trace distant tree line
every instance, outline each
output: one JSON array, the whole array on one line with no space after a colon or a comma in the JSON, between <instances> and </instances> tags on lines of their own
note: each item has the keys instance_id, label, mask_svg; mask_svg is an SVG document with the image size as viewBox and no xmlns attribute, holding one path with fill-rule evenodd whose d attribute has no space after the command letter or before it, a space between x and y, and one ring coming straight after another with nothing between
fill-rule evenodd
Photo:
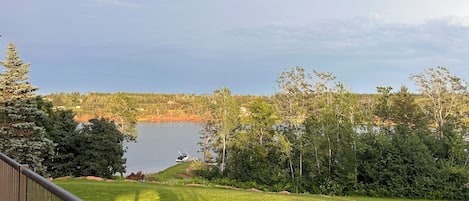
<instances>
[{"instance_id":1,"label":"distant tree line","mask_svg":"<svg viewBox=\"0 0 469 201\"><path fill-rule=\"evenodd\" d=\"M119 96L127 98L129 103L134 104L131 108L135 109L134 115L141 121L204 121L204 116L205 112L204 107L206 101L212 94L205 94L200 95L190 94L167 94L145 93L102 93L94 92L82 94L78 92L66 93L62 92L45 95L44 98L51 101L56 108L67 109L73 110L79 117L87 117L104 116L112 118L109 112L113 110L110 108L114 105L112 100ZM260 97L252 95L234 95L234 97L240 105L246 105L250 100Z\"/></svg>"},{"instance_id":2,"label":"distant tree line","mask_svg":"<svg viewBox=\"0 0 469 201\"><path fill-rule=\"evenodd\" d=\"M128 140L134 140L136 136L135 126L136 121L127 99L119 94L112 100L109 113L113 120L98 117L80 125L75 119L75 113L68 109L62 109L54 107L51 102L47 101L43 98L33 93L38 89L30 84L28 75L30 64L23 63L14 44L9 42L5 60L0 62L4 69L0 76L0 151L20 163L29 165L31 169L44 176L58 177L63 176L86 176L90 175L110 178L116 173L125 173L125 163L123 141Z\"/></svg>"},{"instance_id":3,"label":"distant tree line","mask_svg":"<svg viewBox=\"0 0 469 201\"><path fill-rule=\"evenodd\" d=\"M201 172L201 175L217 183L248 188L252 187L270 191L287 191L340 195L353 195L442 199L462 199L468 190L463 187L469 183L468 122L469 116L467 82L453 75L444 67L431 68L419 74L410 76L422 93L417 95L411 93L404 86L395 93L391 87L377 87L377 95L363 97L351 92L331 74L313 71L309 73L299 66L282 72L278 78L278 92L268 99L254 99L244 106L239 105L227 88L217 89L207 102L208 119L203 124L200 143L207 169Z\"/></svg>"}]
</instances>

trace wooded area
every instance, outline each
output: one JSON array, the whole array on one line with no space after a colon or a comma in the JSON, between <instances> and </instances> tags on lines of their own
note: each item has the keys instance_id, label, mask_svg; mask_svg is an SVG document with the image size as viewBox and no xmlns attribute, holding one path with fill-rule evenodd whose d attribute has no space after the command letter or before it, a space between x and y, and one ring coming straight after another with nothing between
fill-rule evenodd
<instances>
[{"instance_id":1,"label":"wooded area","mask_svg":"<svg viewBox=\"0 0 469 201\"><path fill-rule=\"evenodd\" d=\"M146 122L200 122L204 121L203 117L205 110L205 106L211 95L209 94L198 95L192 94L167 94L145 93L103 93L93 92L82 94L78 92L68 93L55 93L43 96L48 100L52 102L56 109L69 109L74 111L77 115L77 120L81 121L85 121L92 117L101 116L109 113L111 104L110 100L114 98L119 94L131 100L133 106L138 112L137 117L139 121ZM261 96L242 95L234 96L240 105L245 105L250 101Z\"/></svg>"},{"instance_id":2,"label":"wooded area","mask_svg":"<svg viewBox=\"0 0 469 201\"><path fill-rule=\"evenodd\" d=\"M432 68L411 77L420 90L420 95L411 94L405 86L396 91L389 87L377 87L377 94L372 96L357 95L350 91L330 73L306 72L301 66L282 72L278 78L278 92L268 99L252 99L242 110L227 88L214 91L208 106L209 119L203 125L202 140L201 144L206 163L210 164L215 161L219 164L201 172L203 176L221 184L257 188L274 191L286 190L300 192L340 195L353 195L442 199L462 199L466 193L469 180L468 164L469 160L468 148L468 104L467 83L452 74L444 67Z\"/></svg>"},{"instance_id":3,"label":"wooded area","mask_svg":"<svg viewBox=\"0 0 469 201\"><path fill-rule=\"evenodd\" d=\"M9 43L5 60L0 63L5 68L0 78L0 151L21 164L26 164L34 171L44 176L58 177L65 176L86 176L91 175L109 178L117 173L125 173L125 163L123 141L133 141L136 137L135 124L136 120L131 120L133 113L126 111L126 118L120 118L122 113L111 110L117 121L111 121L102 117L97 117L81 124L76 121L73 111L54 108L52 104L33 93L38 89L29 83L29 64L23 63L14 44ZM118 120L127 123L115 126ZM128 100L124 97L118 96L117 100ZM112 108L125 104L114 103Z\"/></svg>"},{"instance_id":4,"label":"wooded area","mask_svg":"<svg viewBox=\"0 0 469 201\"><path fill-rule=\"evenodd\" d=\"M431 68L410 77L419 89L419 94L411 94L405 85L396 91L386 86L377 86L377 93L373 95L358 95L349 90L330 73L308 72L302 67L287 69L277 77L278 90L273 96L234 96L228 88L216 89L213 94L197 95L170 94L94 93L69 93L51 94L44 98L34 95L35 88L28 81L29 64L23 64L13 43L9 43L6 59L0 64L6 68L0 78L0 151L22 163L28 164L37 172L55 177L69 175L77 176L90 175L109 177L125 170L123 141L133 141L138 137L136 129L137 119L183 116L193 117L202 123L200 144L206 166L198 174L219 184L274 191L286 190L299 193L308 193L442 199L461 199L468 194L469 178L469 145L468 141L469 107L468 84L442 67ZM74 114L91 118L79 126Z\"/></svg>"}]
</instances>

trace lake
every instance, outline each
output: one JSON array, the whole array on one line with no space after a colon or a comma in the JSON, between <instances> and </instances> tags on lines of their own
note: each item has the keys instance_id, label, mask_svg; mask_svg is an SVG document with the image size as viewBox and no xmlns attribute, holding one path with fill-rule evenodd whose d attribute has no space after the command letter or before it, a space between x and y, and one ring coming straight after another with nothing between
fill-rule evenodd
<instances>
[{"instance_id":1,"label":"lake","mask_svg":"<svg viewBox=\"0 0 469 201\"><path fill-rule=\"evenodd\" d=\"M190 156L201 158L202 154L198 153L199 147L196 143L200 141L198 132L202 129L200 123L139 123L137 126L138 134L137 143L127 143L125 144L128 148L124 156L127 158L127 170L125 175L128 175L132 172L142 171L144 173L152 173L160 171L177 163L175 161L179 155L178 151L184 152L187 151Z\"/></svg>"}]
</instances>

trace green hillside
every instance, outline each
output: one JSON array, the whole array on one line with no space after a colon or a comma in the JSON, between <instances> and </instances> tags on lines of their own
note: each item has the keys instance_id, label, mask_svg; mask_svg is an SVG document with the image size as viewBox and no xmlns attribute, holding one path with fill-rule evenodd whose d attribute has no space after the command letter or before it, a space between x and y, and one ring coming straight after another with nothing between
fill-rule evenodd
<instances>
[{"instance_id":1,"label":"green hillside","mask_svg":"<svg viewBox=\"0 0 469 201\"><path fill-rule=\"evenodd\" d=\"M228 200L259 201L349 201L369 201L373 200L378 201L417 201L419 200L403 199L368 198L360 197L338 197L319 195L283 195L276 193L254 192L246 190L236 190L211 187L206 187L174 185L167 185L152 183L137 183L121 182L91 181L80 179L71 179L73 180L55 181L56 184L71 192L86 201L163 201L167 200L176 201L224 201Z\"/></svg>"},{"instance_id":2,"label":"green hillside","mask_svg":"<svg viewBox=\"0 0 469 201\"><path fill-rule=\"evenodd\" d=\"M147 179L156 180L151 182L137 182L106 180L108 181L92 181L84 179L78 179L56 180L53 182L86 201L163 201L167 200L176 201L224 201L228 200L255 201L352 201L418 201L420 200L359 197L341 197L321 195L297 194L286 194L271 192L260 192L253 189L239 189L211 184L205 186L190 184L192 180L189 178L192 174L188 170L192 163L186 162L168 168L156 174L146 175ZM189 183L185 185L181 184Z\"/></svg>"}]
</instances>

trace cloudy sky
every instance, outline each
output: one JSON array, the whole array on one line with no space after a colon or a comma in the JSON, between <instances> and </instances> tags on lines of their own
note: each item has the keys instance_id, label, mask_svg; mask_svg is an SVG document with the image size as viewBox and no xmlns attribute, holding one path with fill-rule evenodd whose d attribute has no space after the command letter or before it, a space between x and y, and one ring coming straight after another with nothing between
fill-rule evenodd
<instances>
[{"instance_id":1,"label":"cloudy sky","mask_svg":"<svg viewBox=\"0 0 469 201\"><path fill-rule=\"evenodd\" d=\"M24 62L31 63L31 82L40 89L39 94L58 92L116 92L187 93L209 93L218 88L226 86L236 94L251 94L270 95L276 91L276 78L283 70L300 65L310 71L331 72L352 91L360 93L375 92L376 86L391 86L397 89L403 85L414 88L409 76L437 66L445 66L454 74L469 82L469 1L465 0L237 0L90 0L73 1L53 0L42 1L30 0L2 1L0 8L0 49L4 52L9 41L15 43Z\"/></svg>"}]
</instances>

